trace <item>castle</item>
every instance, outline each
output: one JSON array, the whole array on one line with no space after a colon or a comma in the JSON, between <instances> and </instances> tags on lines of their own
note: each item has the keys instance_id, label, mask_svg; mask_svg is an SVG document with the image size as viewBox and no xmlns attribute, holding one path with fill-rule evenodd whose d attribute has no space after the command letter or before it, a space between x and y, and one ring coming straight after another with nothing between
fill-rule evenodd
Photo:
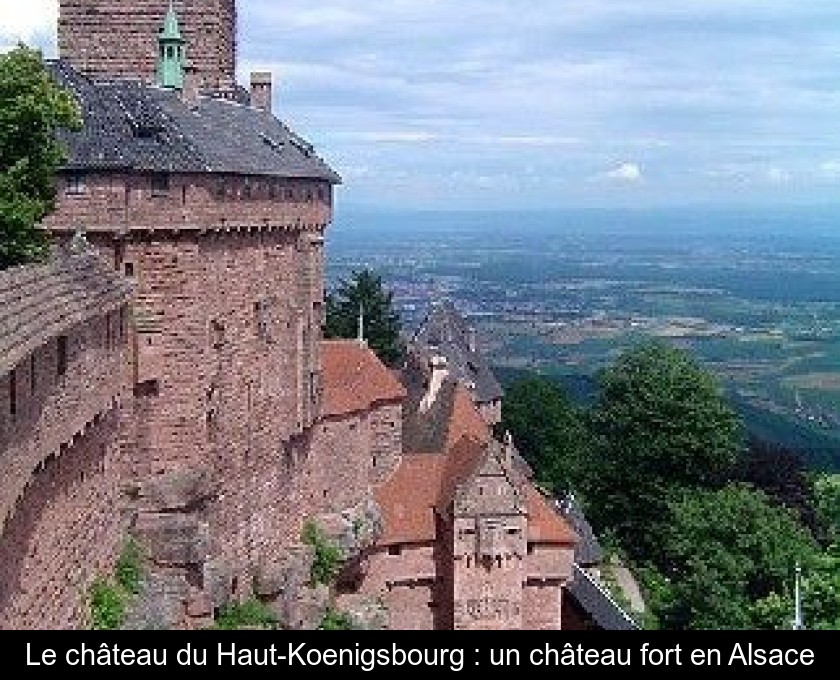
<instances>
[{"instance_id":1,"label":"castle","mask_svg":"<svg viewBox=\"0 0 840 680\"><path fill-rule=\"evenodd\" d=\"M79 132L62 132L69 158L57 177L58 207L43 223L56 245L51 262L0 272L0 628L76 628L88 625L87 592L93 580L112 571L128 535L142 546L148 574L127 626L205 628L226 604L258 596L288 627L316 627L328 606L352 613L368 627L468 629L501 628L635 627L580 565L581 536L556 502L538 489L509 438L498 442L490 429L500 418L502 391L482 362L474 334L452 307L436 307L415 339L404 371L388 370L362 340L324 341L324 233L332 219L333 192L340 179L309 144L272 114L271 74L253 73L250 90L235 85L236 9L234 0L174 1L60 0L59 59L49 64L53 78L77 100L85 123ZM309 584L312 548L300 542L303 527L315 521L342 550L346 561L332 588Z\"/></svg>"}]
</instances>

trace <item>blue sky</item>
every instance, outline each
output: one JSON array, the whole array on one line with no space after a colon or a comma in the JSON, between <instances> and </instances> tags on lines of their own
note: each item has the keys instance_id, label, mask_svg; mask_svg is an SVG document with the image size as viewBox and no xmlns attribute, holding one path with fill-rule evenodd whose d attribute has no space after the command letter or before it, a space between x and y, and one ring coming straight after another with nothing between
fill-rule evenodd
<instances>
[{"instance_id":1,"label":"blue sky","mask_svg":"<svg viewBox=\"0 0 840 680\"><path fill-rule=\"evenodd\" d=\"M349 206L441 208L552 208L592 206L616 207L706 203L745 204L831 203L840 199L840 3L836 0L423 0L390 0L386 3L333 0L240 0L240 70L244 82L250 68L271 69L279 82L275 110L313 143L346 179L338 200ZM0 0L0 46L21 38L54 53L55 0L28 0L25 5Z\"/></svg>"}]
</instances>

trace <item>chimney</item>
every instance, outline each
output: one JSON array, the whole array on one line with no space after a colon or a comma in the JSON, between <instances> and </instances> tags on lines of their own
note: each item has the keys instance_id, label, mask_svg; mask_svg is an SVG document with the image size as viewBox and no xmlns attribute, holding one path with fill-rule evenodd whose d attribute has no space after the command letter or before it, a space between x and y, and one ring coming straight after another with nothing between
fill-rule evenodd
<instances>
[{"instance_id":1,"label":"chimney","mask_svg":"<svg viewBox=\"0 0 840 680\"><path fill-rule=\"evenodd\" d=\"M503 447L503 463L506 468L511 469L513 465L513 459L515 448L513 438L509 430L505 432Z\"/></svg>"},{"instance_id":2,"label":"chimney","mask_svg":"<svg viewBox=\"0 0 840 680\"><path fill-rule=\"evenodd\" d=\"M477 334L475 328L470 327L468 331L468 339L469 351L473 353L477 353Z\"/></svg>"},{"instance_id":3,"label":"chimney","mask_svg":"<svg viewBox=\"0 0 840 680\"><path fill-rule=\"evenodd\" d=\"M251 106L258 109L271 113L272 109L272 74L269 72L252 72L250 77L251 95Z\"/></svg>"},{"instance_id":4,"label":"chimney","mask_svg":"<svg viewBox=\"0 0 840 680\"><path fill-rule=\"evenodd\" d=\"M442 386L449 374L446 357L435 355L430 361L431 374L429 380L427 391L420 404L420 412L423 413L427 412L435 402Z\"/></svg>"},{"instance_id":5,"label":"chimney","mask_svg":"<svg viewBox=\"0 0 840 680\"><path fill-rule=\"evenodd\" d=\"M183 85L181 93L181 98L184 103L191 108L195 108L198 104L199 97L201 92L201 80L197 68L191 64L185 64L183 68Z\"/></svg>"}]
</instances>

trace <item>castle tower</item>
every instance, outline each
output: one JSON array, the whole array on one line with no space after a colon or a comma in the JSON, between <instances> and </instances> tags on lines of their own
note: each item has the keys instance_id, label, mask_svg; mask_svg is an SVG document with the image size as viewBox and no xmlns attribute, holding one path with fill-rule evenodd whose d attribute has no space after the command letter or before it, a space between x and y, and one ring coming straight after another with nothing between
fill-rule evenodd
<instances>
[{"instance_id":1,"label":"castle tower","mask_svg":"<svg viewBox=\"0 0 840 680\"><path fill-rule=\"evenodd\" d=\"M59 56L84 73L100 79L135 78L151 84L156 81L158 48L156 37L170 8L177 14L183 39L188 46L189 60L203 89L218 91L231 91L235 82L237 17L235 0L138 0L129 3L122 0L60 0L58 32Z\"/></svg>"},{"instance_id":2,"label":"castle tower","mask_svg":"<svg viewBox=\"0 0 840 680\"><path fill-rule=\"evenodd\" d=\"M163 28L158 38L158 84L165 88L182 89L184 82L184 74L183 70L185 41L180 31L178 19L171 2L165 18Z\"/></svg>"}]
</instances>

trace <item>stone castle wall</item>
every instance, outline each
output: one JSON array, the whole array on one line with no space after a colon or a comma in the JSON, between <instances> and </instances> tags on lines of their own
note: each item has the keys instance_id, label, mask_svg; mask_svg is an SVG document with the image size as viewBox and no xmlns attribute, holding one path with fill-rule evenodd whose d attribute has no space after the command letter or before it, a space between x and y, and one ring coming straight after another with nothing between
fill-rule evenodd
<instances>
[{"instance_id":1,"label":"stone castle wall","mask_svg":"<svg viewBox=\"0 0 840 680\"><path fill-rule=\"evenodd\" d=\"M295 493L293 458L299 460L316 416L320 367L318 348L322 293L320 281L321 245L317 234L279 230L233 233L223 231L140 234L131 232L123 240L92 233L91 238L135 281L133 379L135 398L134 453L140 479L202 467L209 468L213 497L205 511L211 535L210 553L224 561L247 584L249 567L268 556L278 554L289 537L289 500Z\"/></svg>"},{"instance_id":2,"label":"stone castle wall","mask_svg":"<svg viewBox=\"0 0 840 680\"><path fill-rule=\"evenodd\" d=\"M183 230L269 229L275 228L321 230L330 222L332 210L332 190L327 182L298 179L280 179L223 175L172 174L168 176L169 187L165 192L153 187L155 175L150 173L89 173L81 174L66 174L58 179L58 201L56 211L45 219L43 224L47 230L72 232L81 226L88 232Z\"/></svg>"},{"instance_id":3,"label":"stone castle wall","mask_svg":"<svg viewBox=\"0 0 840 680\"><path fill-rule=\"evenodd\" d=\"M66 59L81 71L101 78L135 78L149 83L155 80L158 35L170 0L60 0L58 39L60 57ZM187 42L187 59L196 68L198 76L208 89L231 90L234 84L237 46L235 0L175 0L173 4L178 14L182 33Z\"/></svg>"},{"instance_id":4,"label":"stone castle wall","mask_svg":"<svg viewBox=\"0 0 840 680\"><path fill-rule=\"evenodd\" d=\"M338 601L339 608L350 610L358 607L360 603L381 600L388 614L387 627L398 630L430 630L441 627L438 623L442 613L439 608L447 608L446 598L439 591L439 569L437 563L437 547L431 542L390 546L376 550L366 556L363 579L355 592L340 595Z\"/></svg>"},{"instance_id":5,"label":"stone castle wall","mask_svg":"<svg viewBox=\"0 0 840 680\"><path fill-rule=\"evenodd\" d=\"M0 378L0 476L3 480L2 493L3 526L0 535L0 628L74 628L84 625L86 591L95 575L110 573L128 528L119 506L119 479L123 476L120 440L122 404L126 399L126 378L124 314L116 310L84 321L52 338Z\"/></svg>"}]
</instances>

